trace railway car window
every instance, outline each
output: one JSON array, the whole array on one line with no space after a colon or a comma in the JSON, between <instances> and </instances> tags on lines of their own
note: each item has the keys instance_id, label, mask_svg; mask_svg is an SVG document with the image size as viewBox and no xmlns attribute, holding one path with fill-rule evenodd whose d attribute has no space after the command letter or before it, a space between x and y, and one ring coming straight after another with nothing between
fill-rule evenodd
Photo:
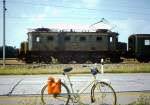
<instances>
[{"instance_id":1,"label":"railway car window","mask_svg":"<svg viewBox=\"0 0 150 105\"><path fill-rule=\"evenodd\" d=\"M36 42L40 42L40 37L38 35L36 38Z\"/></svg>"},{"instance_id":2,"label":"railway car window","mask_svg":"<svg viewBox=\"0 0 150 105\"><path fill-rule=\"evenodd\" d=\"M101 41L102 39L102 37L96 37L96 41Z\"/></svg>"},{"instance_id":3,"label":"railway car window","mask_svg":"<svg viewBox=\"0 0 150 105\"><path fill-rule=\"evenodd\" d=\"M86 41L86 37L80 37L80 41Z\"/></svg>"},{"instance_id":4,"label":"railway car window","mask_svg":"<svg viewBox=\"0 0 150 105\"><path fill-rule=\"evenodd\" d=\"M69 36L65 36L64 39L66 41L70 41L70 37Z\"/></svg>"},{"instance_id":5,"label":"railway car window","mask_svg":"<svg viewBox=\"0 0 150 105\"><path fill-rule=\"evenodd\" d=\"M110 37L109 41L112 42L112 37Z\"/></svg>"},{"instance_id":6,"label":"railway car window","mask_svg":"<svg viewBox=\"0 0 150 105\"><path fill-rule=\"evenodd\" d=\"M53 41L54 39L54 37L50 36L48 36L47 39L49 41Z\"/></svg>"},{"instance_id":7,"label":"railway car window","mask_svg":"<svg viewBox=\"0 0 150 105\"><path fill-rule=\"evenodd\" d=\"M150 40L144 40L144 45L146 46L150 45Z\"/></svg>"}]
</instances>

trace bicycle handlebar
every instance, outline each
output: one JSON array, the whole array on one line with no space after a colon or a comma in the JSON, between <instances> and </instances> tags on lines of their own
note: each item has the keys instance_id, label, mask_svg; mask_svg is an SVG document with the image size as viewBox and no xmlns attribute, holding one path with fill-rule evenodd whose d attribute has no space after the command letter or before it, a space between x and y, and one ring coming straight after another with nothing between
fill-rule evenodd
<instances>
[{"instance_id":1,"label":"bicycle handlebar","mask_svg":"<svg viewBox=\"0 0 150 105\"><path fill-rule=\"evenodd\" d=\"M101 65L101 67L100 72L98 68L97 68L97 64L96 63L93 65L84 65L81 67L87 67L91 69L92 70L93 69L97 69L97 71L102 74L104 73L103 70L103 65Z\"/></svg>"}]
</instances>

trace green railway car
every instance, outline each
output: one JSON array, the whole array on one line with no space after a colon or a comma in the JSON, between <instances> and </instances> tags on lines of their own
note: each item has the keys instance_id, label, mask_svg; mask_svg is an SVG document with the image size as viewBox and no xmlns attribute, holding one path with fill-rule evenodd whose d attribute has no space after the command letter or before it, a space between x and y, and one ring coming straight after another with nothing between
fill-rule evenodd
<instances>
[{"instance_id":1,"label":"green railway car","mask_svg":"<svg viewBox=\"0 0 150 105\"><path fill-rule=\"evenodd\" d=\"M133 34L135 35L131 35L128 39L128 51L132 57L136 58L139 62L149 62L150 60L150 34Z\"/></svg>"}]
</instances>

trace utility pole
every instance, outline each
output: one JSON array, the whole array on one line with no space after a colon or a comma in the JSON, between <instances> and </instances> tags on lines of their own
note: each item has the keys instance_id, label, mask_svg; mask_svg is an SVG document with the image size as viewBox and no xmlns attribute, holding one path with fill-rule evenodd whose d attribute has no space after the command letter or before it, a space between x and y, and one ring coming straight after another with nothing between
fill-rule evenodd
<instances>
[{"instance_id":1,"label":"utility pole","mask_svg":"<svg viewBox=\"0 0 150 105\"><path fill-rule=\"evenodd\" d=\"M5 12L6 10L5 3L7 1L3 0L3 66L5 69Z\"/></svg>"}]
</instances>

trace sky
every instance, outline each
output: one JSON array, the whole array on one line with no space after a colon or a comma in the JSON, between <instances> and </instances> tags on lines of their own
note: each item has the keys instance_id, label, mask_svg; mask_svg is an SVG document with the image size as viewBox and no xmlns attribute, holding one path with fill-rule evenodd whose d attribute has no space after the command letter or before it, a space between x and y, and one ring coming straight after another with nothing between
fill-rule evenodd
<instances>
[{"instance_id":1,"label":"sky","mask_svg":"<svg viewBox=\"0 0 150 105\"><path fill-rule=\"evenodd\" d=\"M119 33L119 41L123 42L127 42L128 40L128 36L132 34L139 34L143 33L146 34L150 34L150 10L149 3L150 5L150 0L6 0L6 9L7 7L6 16L6 45L15 47L19 48L20 47L20 43L24 41L27 41L27 32L31 29L39 28L43 27L48 28L56 28L63 29L63 28L67 29L71 28L78 29L88 29L90 25L101 20L102 18L106 18L106 22L95 25L94 28L107 28ZM0 46L4 45L3 44L3 0L0 0Z\"/></svg>"}]
</instances>

